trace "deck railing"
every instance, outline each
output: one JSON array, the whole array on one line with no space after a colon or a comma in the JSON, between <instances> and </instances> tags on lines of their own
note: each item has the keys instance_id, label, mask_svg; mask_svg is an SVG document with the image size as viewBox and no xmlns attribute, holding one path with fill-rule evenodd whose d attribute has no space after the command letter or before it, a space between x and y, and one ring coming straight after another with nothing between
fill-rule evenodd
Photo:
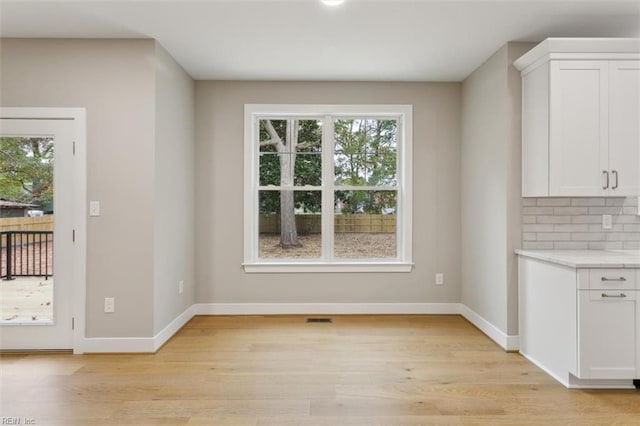
<instances>
[{"instance_id":1,"label":"deck railing","mask_svg":"<svg viewBox=\"0 0 640 426\"><path fill-rule=\"evenodd\" d=\"M53 276L53 231L2 231L0 235L0 279L11 280L17 277L43 277L47 278Z\"/></svg>"}]
</instances>

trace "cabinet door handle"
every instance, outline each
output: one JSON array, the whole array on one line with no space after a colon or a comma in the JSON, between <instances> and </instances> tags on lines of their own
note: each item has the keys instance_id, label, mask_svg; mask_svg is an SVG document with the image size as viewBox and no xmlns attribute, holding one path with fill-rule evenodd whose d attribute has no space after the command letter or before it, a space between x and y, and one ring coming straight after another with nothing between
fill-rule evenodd
<instances>
[{"instance_id":1,"label":"cabinet door handle","mask_svg":"<svg viewBox=\"0 0 640 426\"><path fill-rule=\"evenodd\" d=\"M601 277L601 281L622 281L622 282L626 281L626 278L624 277Z\"/></svg>"},{"instance_id":2,"label":"cabinet door handle","mask_svg":"<svg viewBox=\"0 0 640 426\"><path fill-rule=\"evenodd\" d=\"M606 293L602 293L601 296L603 298L626 298L627 296L626 294L622 293L620 293L616 295L611 295Z\"/></svg>"},{"instance_id":3,"label":"cabinet door handle","mask_svg":"<svg viewBox=\"0 0 640 426\"><path fill-rule=\"evenodd\" d=\"M609 172L605 170L605 171L601 172L605 175L606 181L605 179L606 184L601 188L604 189L610 188L609 187Z\"/></svg>"},{"instance_id":4,"label":"cabinet door handle","mask_svg":"<svg viewBox=\"0 0 640 426\"><path fill-rule=\"evenodd\" d=\"M614 175L615 179L614 187L613 185L612 188L614 190L618 188L618 180L619 182L618 176L618 172L616 170L612 170L612 172L610 172Z\"/></svg>"}]
</instances>

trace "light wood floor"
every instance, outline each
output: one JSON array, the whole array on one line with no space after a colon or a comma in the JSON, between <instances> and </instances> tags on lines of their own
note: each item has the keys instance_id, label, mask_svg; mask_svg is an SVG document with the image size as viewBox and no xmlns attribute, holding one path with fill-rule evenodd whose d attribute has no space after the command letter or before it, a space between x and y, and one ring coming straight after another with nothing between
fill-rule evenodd
<instances>
[{"instance_id":1,"label":"light wood floor","mask_svg":"<svg viewBox=\"0 0 640 426\"><path fill-rule=\"evenodd\" d=\"M307 324L302 316L249 317L196 317L155 355L4 355L0 357L1 397L0 415L32 419L39 425L168 425L172 424L278 426L378 426L459 425L640 424L640 391L589 391L567 390L518 354L505 352L459 316L333 316L333 324Z\"/></svg>"}]
</instances>

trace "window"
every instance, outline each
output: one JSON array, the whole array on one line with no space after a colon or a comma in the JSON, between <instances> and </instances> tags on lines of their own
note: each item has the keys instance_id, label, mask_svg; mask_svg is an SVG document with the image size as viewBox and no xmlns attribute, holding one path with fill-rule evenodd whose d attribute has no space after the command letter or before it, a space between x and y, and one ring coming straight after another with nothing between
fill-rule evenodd
<instances>
[{"instance_id":1,"label":"window","mask_svg":"<svg viewBox=\"0 0 640 426\"><path fill-rule=\"evenodd\" d=\"M407 105L365 105L361 106L303 105L245 105L245 212L244 267L246 272L411 272L411 221L412 215L411 194L412 107Z\"/></svg>"}]
</instances>

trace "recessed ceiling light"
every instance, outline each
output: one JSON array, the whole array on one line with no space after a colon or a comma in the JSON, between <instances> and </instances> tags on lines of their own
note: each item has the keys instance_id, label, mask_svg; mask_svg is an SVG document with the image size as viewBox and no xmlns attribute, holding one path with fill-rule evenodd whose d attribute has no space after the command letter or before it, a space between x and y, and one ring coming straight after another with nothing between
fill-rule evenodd
<instances>
[{"instance_id":1,"label":"recessed ceiling light","mask_svg":"<svg viewBox=\"0 0 640 426\"><path fill-rule=\"evenodd\" d=\"M336 6L341 4L345 1L343 0L322 0L322 3L329 6Z\"/></svg>"}]
</instances>

